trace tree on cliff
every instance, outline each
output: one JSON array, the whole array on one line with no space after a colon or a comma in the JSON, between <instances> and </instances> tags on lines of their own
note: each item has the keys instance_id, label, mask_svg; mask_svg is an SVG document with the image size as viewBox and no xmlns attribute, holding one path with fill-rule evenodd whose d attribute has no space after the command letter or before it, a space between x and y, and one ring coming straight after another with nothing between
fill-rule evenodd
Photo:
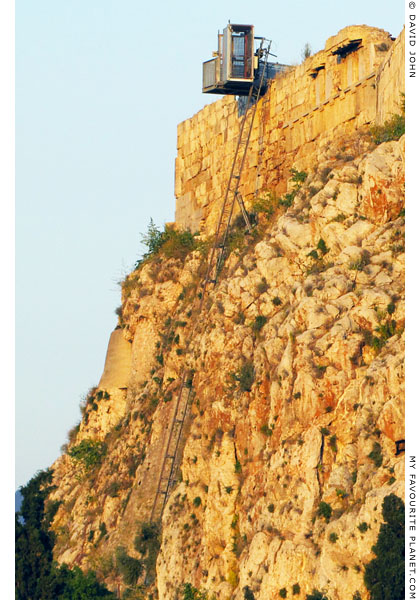
<instances>
[{"instance_id":1,"label":"tree on cliff","mask_svg":"<svg viewBox=\"0 0 420 600\"><path fill-rule=\"evenodd\" d=\"M302 54L302 58L303 62L305 60L312 55L312 51L311 47L309 43L306 43L302 51L301 56Z\"/></svg>"},{"instance_id":2,"label":"tree on cliff","mask_svg":"<svg viewBox=\"0 0 420 600\"><path fill-rule=\"evenodd\" d=\"M384 522L381 526L377 541L372 550L376 556L371 562L366 565L364 579L366 587L370 593L371 600L403 600L405 591L404 558L404 502L393 493L383 498L382 511Z\"/></svg>"},{"instance_id":3,"label":"tree on cliff","mask_svg":"<svg viewBox=\"0 0 420 600\"><path fill-rule=\"evenodd\" d=\"M105 598L109 600L114 599L115 595L110 592L101 584L97 581L95 575L91 572L86 575L77 567L71 570L65 565L59 567L53 560L54 533L48 528L60 503L47 501L48 495L53 490L51 470L38 472L21 491L23 498L20 510L15 516L15 574L16 600L95 600Z\"/></svg>"}]
</instances>

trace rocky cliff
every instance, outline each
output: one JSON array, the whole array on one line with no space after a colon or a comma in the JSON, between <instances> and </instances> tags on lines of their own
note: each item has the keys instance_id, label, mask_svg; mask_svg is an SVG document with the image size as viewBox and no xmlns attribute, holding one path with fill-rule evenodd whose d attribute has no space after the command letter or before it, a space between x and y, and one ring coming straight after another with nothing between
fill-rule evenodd
<instances>
[{"instance_id":1,"label":"rocky cliff","mask_svg":"<svg viewBox=\"0 0 420 600\"><path fill-rule=\"evenodd\" d=\"M218 284L210 287L198 314L210 241L206 224L187 247L175 239L140 264L122 283L122 303L118 327L111 336L105 370L98 387L90 391L82 408L82 423L71 432L68 446L53 466L56 488L50 499L61 502L52 526L56 534L55 557L61 562L93 568L112 590L126 589L126 598L182 599L186 582L220 600L269 599L284 597L304 598L314 589L323 590L331 600L368 596L362 577L382 521L381 507L384 496L404 494L404 454L397 454L396 442L404 438L404 208L404 138L375 145L366 127L317 137L317 152L303 164L299 156L292 157L281 182L288 201L275 188L247 201L256 225L246 235L238 217L229 237L228 253ZM164 510L160 533L148 525L182 374L186 367L191 375L189 411L181 439L179 476Z\"/></svg>"}]
</instances>

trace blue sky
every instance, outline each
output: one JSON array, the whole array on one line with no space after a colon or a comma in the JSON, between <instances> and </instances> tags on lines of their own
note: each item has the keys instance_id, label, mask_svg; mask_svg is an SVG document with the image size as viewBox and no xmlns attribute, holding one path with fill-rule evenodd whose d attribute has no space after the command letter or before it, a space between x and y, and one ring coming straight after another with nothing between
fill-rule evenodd
<instances>
[{"instance_id":1,"label":"blue sky","mask_svg":"<svg viewBox=\"0 0 420 600\"><path fill-rule=\"evenodd\" d=\"M48 467L57 457L68 430L78 421L81 396L101 378L109 335L116 325L115 308L121 303L118 282L129 271L141 254L140 233L145 232L151 216L158 225L174 219L174 166L177 124L214 100L201 94L201 65L216 47L217 33L228 21L254 24L256 33L273 40L272 50L280 63L300 63L303 46L308 42L315 53L324 46L326 39L348 24L366 24L382 28L397 36L404 24L404 3L400 0L355 0L349 4L326 0L285 2L268 0L264 3L214 0L206 3L187 1L157 3L128 0L38 0L16 0L16 486L24 484L39 469Z\"/></svg>"}]
</instances>

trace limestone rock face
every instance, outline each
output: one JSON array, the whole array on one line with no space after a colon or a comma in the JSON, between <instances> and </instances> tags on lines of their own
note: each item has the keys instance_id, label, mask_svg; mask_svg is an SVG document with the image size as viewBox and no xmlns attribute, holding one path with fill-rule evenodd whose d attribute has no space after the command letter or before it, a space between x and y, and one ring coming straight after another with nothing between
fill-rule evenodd
<instances>
[{"instance_id":1,"label":"limestone rock face","mask_svg":"<svg viewBox=\"0 0 420 600\"><path fill-rule=\"evenodd\" d=\"M247 235L237 223L230 232L227 253L216 285L203 286L212 238L219 216L240 123L234 98L222 98L179 126L175 189L177 198L176 227L200 232L193 251L181 253L162 248L123 280L118 328L112 333L103 375L82 404L82 420L70 433L66 451L53 465L55 489L49 499L60 503L52 525L57 538L53 555L58 561L91 569L115 592L129 586L115 556L122 545L129 556L146 566L131 597L181 600L186 582L217 600L243 600L246 589L257 600L273 600L281 595L298 600L317 588L333 600L347 600L357 594L368 600L362 574L380 530L382 501L388 494L404 495L404 454L396 455L396 442L404 438L404 138L375 146L367 127L376 119L381 123L398 108L405 35L393 42L384 30L352 25L328 40L325 49L275 81L258 107L240 190L247 206L255 212L254 227ZM162 514L158 557L143 548L140 535L159 503L158 486L164 460L175 418L183 377L189 403L176 454L175 479ZM348 48L353 40L362 40L360 47L337 61L336 50ZM269 204L267 213L258 208L254 197ZM296 185L291 172L307 175ZM293 202L278 201L286 191Z\"/></svg>"},{"instance_id":2,"label":"limestone rock face","mask_svg":"<svg viewBox=\"0 0 420 600\"><path fill-rule=\"evenodd\" d=\"M57 537L55 556L61 562L94 568L113 590L122 582L115 565L116 547L124 546L130 556L142 560L134 542L141 523L149 520L184 367L193 370L191 404L180 445L179 481L171 492L163 514L162 535L155 582L146 581L150 593L161 600L175 598L186 582L222 600L242 600L247 585L257 600L275 599L284 587L289 598L297 588L302 598L314 589L324 590L331 600L350 599L358 591L366 599L362 568L373 556L371 550L380 529L382 500L391 492L404 497L404 454L397 456L395 442L404 438L404 303L403 218L402 139L363 153L343 164L333 146L325 150L304 183L290 208L279 208L270 219L261 217L254 236L230 251L217 286L208 292L201 315L197 314L205 262L201 251L191 252L184 261L159 255L149 260L124 281L120 328L113 333L103 377L85 405L83 420L69 449L85 440L103 441L107 451L97 466L89 470L65 453L54 465L56 489L50 499L62 501L53 524ZM321 501L330 507L331 517L322 516ZM376 190L381 189L388 199L384 204Z\"/></svg>"}]
</instances>

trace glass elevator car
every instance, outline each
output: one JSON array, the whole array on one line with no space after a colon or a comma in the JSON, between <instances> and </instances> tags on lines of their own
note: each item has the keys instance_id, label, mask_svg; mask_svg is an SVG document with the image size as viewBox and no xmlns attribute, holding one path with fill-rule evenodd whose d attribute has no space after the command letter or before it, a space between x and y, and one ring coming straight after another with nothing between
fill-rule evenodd
<instances>
[{"instance_id":1,"label":"glass elevator car","mask_svg":"<svg viewBox=\"0 0 420 600\"><path fill-rule=\"evenodd\" d=\"M218 51L213 53L214 58L203 63L203 93L242 95L247 95L253 82L258 65L258 58L254 50L254 26L248 25L228 24L222 34L218 34Z\"/></svg>"}]
</instances>

